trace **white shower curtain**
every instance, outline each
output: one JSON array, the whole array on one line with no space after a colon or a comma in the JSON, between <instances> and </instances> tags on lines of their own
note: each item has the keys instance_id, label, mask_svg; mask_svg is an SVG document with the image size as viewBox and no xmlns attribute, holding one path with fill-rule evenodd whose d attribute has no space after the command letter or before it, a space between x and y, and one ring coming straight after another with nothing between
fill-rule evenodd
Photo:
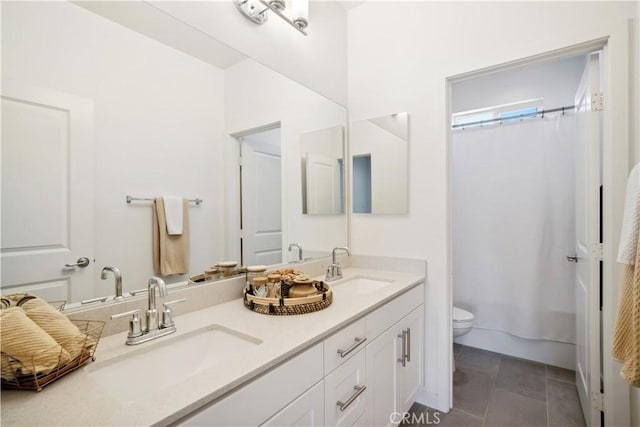
<instances>
[{"instance_id":1,"label":"white shower curtain","mask_svg":"<svg viewBox=\"0 0 640 427\"><path fill-rule=\"evenodd\" d=\"M474 326L501 331L525 338L542 339L575 343L575 295L574 264L567 262L566 255L574 255L574 168L575 123L572 117L533 119L522 122L456 131L453 137L453 256L454 304L472 312L475 317Z\"/></svg>"}]
</instances>

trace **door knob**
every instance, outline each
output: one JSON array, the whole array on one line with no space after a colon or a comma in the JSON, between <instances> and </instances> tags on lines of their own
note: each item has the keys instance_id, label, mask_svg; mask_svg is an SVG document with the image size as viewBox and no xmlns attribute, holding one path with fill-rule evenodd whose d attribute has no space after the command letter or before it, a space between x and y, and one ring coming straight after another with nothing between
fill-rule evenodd
<instances>
[{"instance_id":1,"label":"door knob","mask_svg":"<svg viewBox=\"0 0 640 427\"><path fill-rule=\"evenodd\" d=\"M87 267L90 263L90 262L89 258L85 257L81 257L73 264L64 264L65 268L71 268L78 267L83 268Z\"/></svg>"},{"instance_id":2,"label":"door knob","mask_svg":"<svg viewBox=\"0 0 640 427\"><path fill-rule=\"evenodd\" d=\"M579 259L577 256L566 256L567 261L570 262L577 263Z\"/></svg>"}]
</instances>

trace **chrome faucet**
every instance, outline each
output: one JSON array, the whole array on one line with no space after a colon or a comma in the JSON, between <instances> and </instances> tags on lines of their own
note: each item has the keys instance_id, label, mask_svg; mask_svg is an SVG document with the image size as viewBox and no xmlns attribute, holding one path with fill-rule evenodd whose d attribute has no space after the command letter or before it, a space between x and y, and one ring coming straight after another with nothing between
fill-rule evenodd
<instances>
[{"instance_id":1,"label":"chrome faucet","mask_svg":"<svg viewBox=\"0 0 640 427\"><path fill-rule=\"evenodd\" d=\"M343 277L340 263L337 261L336 256L337 251L345 251L349 257L350 256L350 252L348 247L335 247L332 252L332 264L327 267L325 281L332 281L337 280Z\"/></svg>"},{"instance_id":2,"label":"chrome faucet","mask_svg":"<svg viewBox=\"0 0 640 427\"><path fill-rule=\"evenodd\" d=\"M109 266L105 266L101 272L101 279L106 281L107 277L107 271L111 271L114 275L115 281L115 291L116 293L114 299L123 299L122 282L122 276L120 271L117 267Z\"/></svg>"},{"instance_id":3,"label":"chrome faucet","mask_svg":"<svg viewBox=\"0 0 640 427\"><path fill-rule=\"evenodd\" d=\"M131 315L129 331L126 342L127 345L136 345L176 332L176 327L173 318L172 312L169 306L175 303L186 301L184 298L163 303L164 309L162 313L162 321L160 321L156 304L156 289L160 296L167 296L167 288L165 282L159 277L154 276L149 279L148 286L148 307L146 311L146 326L143 330L139 314L140 310L136 309L128 312L118 314L111 316L111 320L126 316Z\"/></svg>"},{"instance_id":4,"label":"chrome faucet","mask_svg":"<svg viewBox=\"0 0 640 427\"><path fill-rule=\"evenodd\" d=\"M148 282L148 308L146 312L146 333L159 329L160 326L158 313L156 306L156 288L158 291L160 296L167 296L167 290L165 282L160 277L152 276Z\"/></svg>"},{"instance_id":5,"label":"chrome faucet","mask_svg":"<svg viewBox=\"0 0 640 427\"><path fill-rule=\"evenodd\" d=\"M297 247L298 249L298 262L302 262L303 260L303 249L301 244L299 243L291 243L288 248L288 251L291 252L292 248Z\"/></svg>"}]
</instances>

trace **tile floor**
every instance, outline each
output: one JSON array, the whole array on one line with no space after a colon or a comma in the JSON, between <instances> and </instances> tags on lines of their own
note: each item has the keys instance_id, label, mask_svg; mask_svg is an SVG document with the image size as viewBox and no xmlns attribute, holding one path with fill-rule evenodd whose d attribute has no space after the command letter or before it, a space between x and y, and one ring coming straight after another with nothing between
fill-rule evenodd
<instances>
[{"instance_id":1,"label":"tile floor","mask_svg":"<svg viewBox=\"0 0 640 427\"><path fill-rule=\"evenodd\" d=\"M440 413L417 403L411 408L414 424L406 423L407 426L416 425L462 426L467 427L479 426L492 427L541 426L545 427L566 426L585 426L575 383L575 372L560 368L461 345L454 344L454 353L456 368L454 375L454 408L448 413Z\"/></svg>"}]
</instances>

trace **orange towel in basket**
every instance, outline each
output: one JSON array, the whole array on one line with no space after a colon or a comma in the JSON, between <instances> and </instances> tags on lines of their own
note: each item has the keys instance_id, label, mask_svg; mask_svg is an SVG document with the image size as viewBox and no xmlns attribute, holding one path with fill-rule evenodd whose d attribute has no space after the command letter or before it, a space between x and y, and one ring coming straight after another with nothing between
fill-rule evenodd
<instances>
[{"instance_id":1,"label":"orange towel in basket","mask_svg":"<svg viewBox=\"0 0 640 427\"><path fill-rule=\"evenodd\" d=\"M69 353L59 345L56 341L29 318L21 307L11 307L0 312L0 350L2 354L2 378L12 379L17 375L40 373L48 373L52 371L58 366L71 360Z\"/></svg>"},{"instance_id":2,"label":"orange towel in basket","mask_svg":"<svg viewBox=\"0 0 640 427\"><path fill-rule=\"evenodd\" d=\"M66 316L44 301L38 298L35 298L27 301L21 306L29 318L54 339L69 353L71 360L79 356L85 348L92 348L96 341L88 338L86 334L82 333Z\"/></svg>"}]
</instances>

